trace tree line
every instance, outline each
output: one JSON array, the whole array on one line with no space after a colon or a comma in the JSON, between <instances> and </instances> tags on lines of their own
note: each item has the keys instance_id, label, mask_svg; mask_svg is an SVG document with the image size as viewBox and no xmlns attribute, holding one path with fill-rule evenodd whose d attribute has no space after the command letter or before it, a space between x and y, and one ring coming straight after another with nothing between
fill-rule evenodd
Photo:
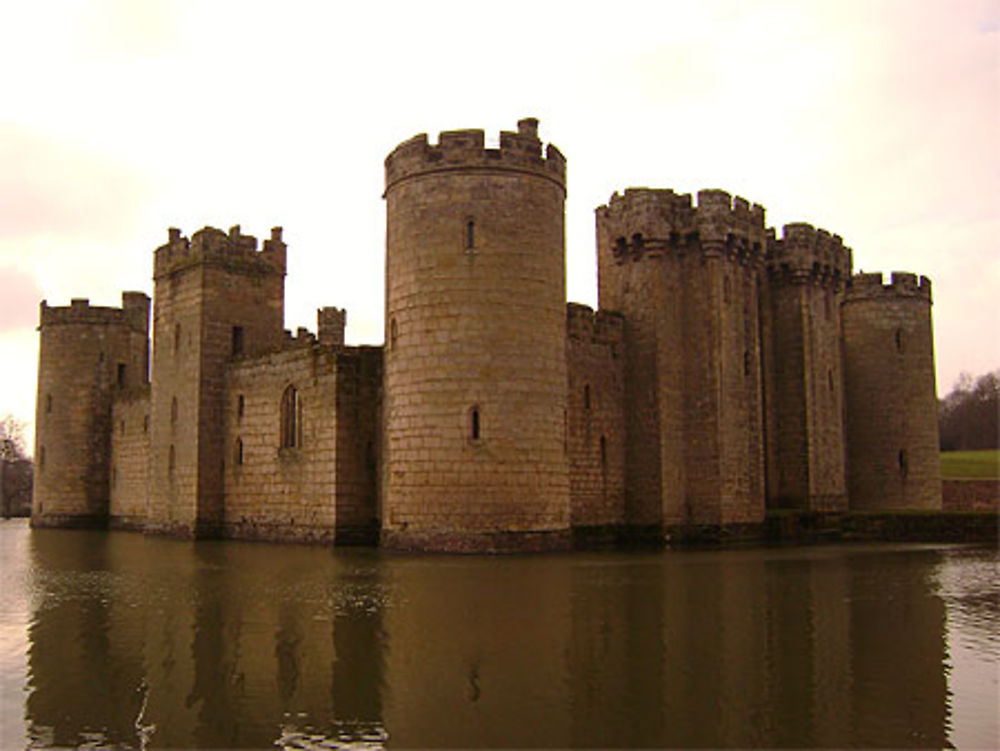
<instances>
[{"instance_id":1,"label":"tree line","mask_svg":"<svg viewBox=\"0 0 1000 751\"><path fill-rule=\"evenodd\" d=\"M992 449L1000 448L1000 369L975 378L971 374L962 373L952 391L939 402L940 447L944 451Z\"/></svg>"}]
</instances>

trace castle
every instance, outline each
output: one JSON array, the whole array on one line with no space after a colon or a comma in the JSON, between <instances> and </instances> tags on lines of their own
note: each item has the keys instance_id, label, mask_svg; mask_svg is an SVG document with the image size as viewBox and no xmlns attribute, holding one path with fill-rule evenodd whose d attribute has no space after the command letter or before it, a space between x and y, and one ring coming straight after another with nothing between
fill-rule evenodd
<instances>
[{"instance_id":1,"label":"castle","mask_svg":"<svg viewBox=\"0 0 1000 751\"><path fill-rule=\"evenodd\" d=\"M852 275L852 253L837 236L803 223L786 225L780 235L766 227L764 208L715 189L692 196L644 188L627 190L596 210L599 310L565 301L565 158L552 144L542 149L535 119L525 119L488 149L481 130L444 131L434 145L422 134L399 145L384 161L387 214L385 345L345 346L343 309L319 309L317 333L283 331L286 246L277 227L262 246L239 230L202 229L188 238L175 229L155 252L151 349L149 297L125 291L121 308L96 307L75 298L68 307L41 306L33 526L101 526L181 536L380 544L402 550L485 551L567 549L577 540L630 537L660 540L694 530L737 530L760 525L772 508L832 513L856 510L941 508L930 281L907 273Z\"/></svg>"}]
</instances>

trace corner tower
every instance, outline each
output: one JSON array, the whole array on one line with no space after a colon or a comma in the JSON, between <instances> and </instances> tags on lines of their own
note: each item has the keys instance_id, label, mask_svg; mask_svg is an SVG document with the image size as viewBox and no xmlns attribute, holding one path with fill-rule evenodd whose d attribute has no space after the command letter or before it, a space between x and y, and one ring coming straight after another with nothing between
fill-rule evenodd
<instances>
[{"instance_id":1,"label":"corner tower","mask_svg":"<svg viewBox=\"0 0 1000 751\"><path fill-rule=\"evenodd\" d=\"M936 389L931 316L931 281L916 274L893 272L890 284L884 284L881 273L855 275L843 303L845 386L847 413L848 479L850 508L863 510L914 509L940 509L942 501Z\"/></svg>"},{"instance_id":2,"label":"corner tower","mask_svg":"<svg viewBox=\"0 0 1000 751\"><path fill-rule=\"evenodd\" d=\"M569 492L566 445L565 274L564 223L565 159L552 144L543 153L535 119L523 119L515 132L501 132L499 149L486 149L483 130L444 131L434 146L422 134L399 145L386 159L387 263L382 538L386 547L407 549L488 551L561 548L569 545Z\"/></svg>"},{"instance_id":3,"label":"corner tower","mask_svg":"<svg viewBox=\"0 0 1000 751\"><path fill-rule=\"evenodd\" d=\"M86 299L73 299L69 307L50 307L43 301L40 306L40 350L36 413L35 474L31 525L38 527L83 526L105 526L109 517L111 445L111 414L113 397L118 390L136 388L148 381L149 298L141 292L124 292L122 308L92 307Z\"/></svg>"},{"instance_id":4,"label":"corner tower","mask_svg":"<svg viewBox=\"0 0 1000 751\"><path fill-rule=\"evenodd\" d=\"M280 228L276 228L258 252L256 238L242 234L238 225L227 234L209 226L193 234L190 240L175 229L169 229L168 243L155 250L155 263L153 384L151 394L150 497L148 531L184 536L212 536L219 532L222 520L224 447L224 377L230 357L241 355L254 356L280 347L283 335L283 301L286 249Z\"/></svg>"}]
</instances>

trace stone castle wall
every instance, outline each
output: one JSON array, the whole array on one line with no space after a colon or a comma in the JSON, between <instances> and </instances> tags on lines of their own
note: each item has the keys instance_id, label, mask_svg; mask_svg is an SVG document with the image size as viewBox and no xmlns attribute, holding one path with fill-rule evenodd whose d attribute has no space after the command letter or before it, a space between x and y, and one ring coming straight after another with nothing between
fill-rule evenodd
<instances>
[{"instance_id":1,"label":"stone castle wall","mask_svg":"<svg viewBox=\"0 0 1000 751\"><path fill-rule=\"evenodd\" d=\"M157 344L153 362L150 527L180 535L214 534L222 523L224 449L222 429L224 418L224 381L229 358L239 354L253 355L278 349L282 342L284 297L285 247L278 227L258 252L256 238L243 235L237 225L228 235L210 227L195 233L190 240L171 229L168 243L155 251L154 325Z\"/></svg>"},{"instance_id":2,"label":"stone castle wall","mask_svg":"<svg viewBox=\"0 0 1000 751\"><path fill-rule=\"evenodd\" d=\"M767 256L768 284L765 288L765 370L767 374L768 507L821 511L845 510L847 506L845 454L841 305L844 288L851 276L851 252L837 236L801 223L784 226L782 237L769 236Z\"/></svg>"},{"instance_id":3,"label":"stone castle wall","mask_svg":"<svg viewBox=\"0 0 1000 751\"><path fill-rule=\"evenodd\" d=\"M424 135L402 144L386 159L387 237L383 542L390 547L471 550L566 546L569 540L569 486L565 437L566 383L565 334L564 159L552 145L543 156L534 120L523 120L515 133L501 133L499 150L485 149L483 131L442 132L438 146L429 146Z\"/></svg>"},{"instance_id":4,"label":"stone castle wall","mask_svg":"<svg viewBox=\"0 0 1000 751\"><path fill-rule=\"evenodd\" d=\"M627 517L632 525L656 528L688 523L713 525L755 522L763 517L763 461L758 289L763 257L764 209L720 191L701 191L696 208L690 198L665 190L630 189L597 210L600 307L622 311L625 317L627 450Z\"/></svg>"},{"instance_id":5,"label":"stone castle wall","mask_svg":"<svg viewBox=\"0 0 1000 751\"><path fill-rule=\"evenodd\" d=\"M624 354L623 319L619 314L593 310L586 306L570 303L567 308L566 352L568 376L567 401L567 448L569 459L570 513L572 528L621 528L625 521L625 491Z\"/></svg>"},{"instance_id":6,"label":"stone castle wall","mask_svg":"<svg viewBox=\"0 0 1000 751\"><path fill-rule=\"evenodd\" d=\"M144 527L148 513L150 437L150 388L148 384L140 388L119 392L114 399L111 417L111 464L109 525L116 528L140 529Z\"/></svg>"},{"instance_id":7,"label":"stone castle wall","mask_svg":"<svg viewBox=\"0 0 1000 751\"><path fill-rule=\"evenodd\" d=\"M148 322L149 300L144 294L125 292L122 308L94 307L85 299L73 300L69 307L50 307L41 302L39 378L36 405L36 470L32 522L35 526L106 525L109 512L112 398L118 389L138 388L146 382L148 355Z\"/></svg>"},{"instance_id":8,"label":"stone castle wall","mask_svg":"<svg viewBox=\"0 0 1000 751\"><path fill-rule=\"evenodd\" d=\"M895 271L886 285L881 274L857 274L847 292L843 306L845 383L847 407L848 489L852 509L941 508L941 483L931 309L931 282L925 277Z\"/></svg>"},{"instance_id":9,"label":"stone castle wall","mask_svg":"<svg viewBox=\"0 0 1000 751\"><path fill-rule=\"evenodd\" d=\"M716 189L683 196L669 190L629 189L596 210L599 310L565 302L565 159L555 147L541 148L535 119L525 119L488 149L482 131L447 131L432 145L424 134L401 144L386 158L386 346L345 347L345 310L320 308L317 334L283 332L285 248L280 227L261 245L234 226L228 233L207 227L186 238L175 228L155 254L152 377L150 383L149 298L125 292L122 308L96 308L79 299L66 308L42 307L33 524L39 526L107 525L189 537L217 536L347 543L373 541L395 549L474 551L562 549L592 533L657 538L758 525L769 507L825 512L852 509L941 508L929 281L911 274L851 276L851 252L838 237L804 224L787 224L780 238L765 226L764 208Z\"/></svg>"}]
</instances>

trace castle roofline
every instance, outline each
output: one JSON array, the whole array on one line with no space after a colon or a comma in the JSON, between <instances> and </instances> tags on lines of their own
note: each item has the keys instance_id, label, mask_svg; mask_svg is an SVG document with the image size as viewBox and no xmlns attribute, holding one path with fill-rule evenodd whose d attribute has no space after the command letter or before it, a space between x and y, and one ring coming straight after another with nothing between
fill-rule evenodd
<instances>
[{"instance_id":1,"label":"castle roofline","mask_svg":"<svg viewBox=\"0 0 1000 751\"><path fill-rule=\"evenodd\" d=\"M88 298L73 298L68 306L49 306L46 300L42 300L39 307L39 328L54 325L120 325L127 326L141 333L148 332L148 318L150 299L145 293L132 291L122 293L123 304L121 308L106 306L92 306Z\"/></svg>"},{"instance_id":2,"label":"castle roofline","mask_svg":"<svg viewBox=\"0 0 1000 751\"><path fill-rule=\"evenodd\" d=\"M173 228L168 229L168 242L155 250L154 257L154 278L185 268L203 263L223 265L261 273L272 273L285 274L287 245L282 241L282 227L272 227L270 238L264 241L262 250L258 250L257 239L253 236L243 234L239 225L234 225L227 234L216 228L207 226L196 232L189 239L181 234L181 229Z\"/></svg>"},{"instance_id":3,"label":"castle roofline","mask_svg":"<svg viewBox=\"0 0 1000 751\"><path fill-rule=\"evenodd\" d=\"M784 224L781 238L777 237L773 229L768 230L767 250L765 260L770 277L776 281L793 282L811 281L822 284L828 284L838 289L850 279L852 268L852 250L844 245L840 236L803 222Z\"/></svg>"},{"instance_id":4,"label":"castle roofline","mask_svg":"<svg viewBox=\"0 0 1000 751\"><path fill-rule=\"evenodd\" d=\"M927 277L908 272L893 271L889 283L883 283L883 274L879 272L855 274L852 278L845 297L845 303L862 300L876 300L909 299L925 301L929 303L932 301L931 280Z\"/></svg>"},{"instance_id":5,"label":"castle roofline","mask_svg":"<svg viewBox=\"0 0 1000 751\"><path fill-rule=\"evenodd\" d=\"M764 207L722 190L708 189L698 191L696 206L690 194L678 194L669 189L629 188L622 194L615 192L606 204L596 208L598 220L610 237L612 250L618 263L661 253L699 246L703 252L738 257L744 262L757 264L763 261L766 239Z\"/></svg>"},{"instance_id":6,"label":"castle roofline","mask_svg":"<svg viewBox=\"0 0 1000 751\"><path fill-rule=\"evenodd\" d=\"M479 129L442 131L436 144L429 144L427 133L419 134L398 145L385 159L385 188L386 192L402 181L424 175L460 171L481 170L493 173L505 171L536 175L553 181L565 191L565 158L553 144L547 144L543 157L541 141L537 137L538 119L524 118L518 122L518 130L514 132L501 131L499 148L486 148L484 131Z\"/></svg>"}]
</instances>

